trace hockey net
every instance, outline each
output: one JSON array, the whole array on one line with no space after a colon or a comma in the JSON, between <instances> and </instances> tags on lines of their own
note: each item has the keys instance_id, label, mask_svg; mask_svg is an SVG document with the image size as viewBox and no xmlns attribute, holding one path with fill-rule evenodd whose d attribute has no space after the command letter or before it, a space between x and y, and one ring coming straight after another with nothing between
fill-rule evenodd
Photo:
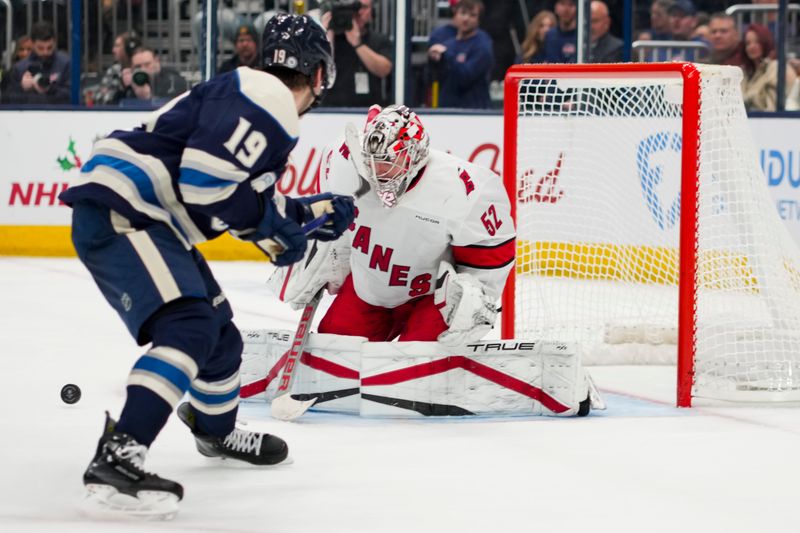
<instances>
[{"instance_id":1,"label":"hockey net","mask_svg":"<svg viewBox=\"0 0 800 533\"><path fill-rule=\"evenodd\" d=\"M740 92L741 72L733 67L673 63L609 65L519 65L506 76L504 174L517 224L517 264L504 293L503 336L577 341L590 364L677 363L678 367L678 405L691 406L692 396L739 401L800 401L800 253L778 216L757 161Z\"/></svg>"}]
</instances>

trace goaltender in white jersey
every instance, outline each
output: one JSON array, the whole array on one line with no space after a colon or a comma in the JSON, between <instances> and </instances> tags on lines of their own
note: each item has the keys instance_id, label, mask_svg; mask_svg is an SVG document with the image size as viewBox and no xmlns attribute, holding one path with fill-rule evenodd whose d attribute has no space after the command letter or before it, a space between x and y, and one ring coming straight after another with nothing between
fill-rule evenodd
<instances>
[{"instance_id":1,"label":"goaltender in white jersey","mask_svg":"<svg viewBox=\"0 0 800 533\"><path fill-rule=\"evenodd\" d=\"M429 138L418 116L406 106L372 107L363 131L348 124L344 140L322 155L321 188L355 197L356 216L349 230L337 241L311 243L304 260L284 269L277 269L272 282L281 298L297 307L312 301L324 285L337 296L309 342L298 381L291 391L291 399L302 407L292 413L296 417L313 404L329 410L358 413L364 416L427 416L483 414L545 414L561 416L584 415L605 407L582 366L576 346L545 339L479 342L491 328L497 315L496 303L515 260L515 230L508 197L500 178L489 170L443 152L429 149ZM272 372L264 366L257 382L267 386Z\"/></svg>"},{"instance_id":2,"label":"goaltender in white jersey","mask_svg":"<svg viewBox=\"0 0 800 533\"><path fill-rule=\"evenodd\" d=\"M429 149L429 137L416 113L404 106L372 106L363 133L348 125L345 141L324 154L320 178L322 190L356 195L356 217L351 229L337 243L318 243L327 248L305 262L306 272L291 274L282 287L281 298L296 305L305 304L325 283L337 296L319 326L318 332L367 337L370 341L389 341L399 336L400 341L436 341L455 345L479 339L492 327L496 316L496 304L515 259L515 230L507 195L501 179L491 171L445 152Z\"/></svg>"}]
</instances>

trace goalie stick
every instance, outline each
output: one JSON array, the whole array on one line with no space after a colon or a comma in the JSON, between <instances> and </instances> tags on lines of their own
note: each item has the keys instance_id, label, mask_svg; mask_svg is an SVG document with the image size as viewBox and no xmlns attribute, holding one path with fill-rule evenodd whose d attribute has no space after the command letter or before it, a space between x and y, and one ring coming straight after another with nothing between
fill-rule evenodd
<instances>
[{"instance_id":1,"label":"goalie stick","mask_svg":"<svg viewBox=\"0 0 800 533\"><path fill-rule=\"evenodd\" d=\"M287 354L287 359L280 380L276 395L271 404L271 417L286 421L296 419L303 414L316 402L316 398L305 401L294 400L291 396L291 388L294 381L300 357L307 342L314 316L325 289L321 288L303 310L301 317L290 348Z\"/></svg>"},{"instance_id":2,"label":"goalie stick","mask_svg":"<svg viewBox=\"0 0 800 533\"><path fill-rule=\"evenodd\" d=\"M316 398L305 401L296 400L291 397L291 390L297 368L309 335L312 321L325 290L323 285L304 308L287 357L276 394L271 404L271 417L286 421L293 420L300 417L316 402ZM360 186L353 196L357 199L365 195L370 189L368 182L363 178L367 171L365 163L361 158L358 148L360 144L358 132L353 124L348 123L345 129L345 141L350 149L351 160L355 167L360 179ZM316 228L327 220L327 213L303 227L307 234L315 228L305 229L314 224Z\"/></svg>"}]
</instances>

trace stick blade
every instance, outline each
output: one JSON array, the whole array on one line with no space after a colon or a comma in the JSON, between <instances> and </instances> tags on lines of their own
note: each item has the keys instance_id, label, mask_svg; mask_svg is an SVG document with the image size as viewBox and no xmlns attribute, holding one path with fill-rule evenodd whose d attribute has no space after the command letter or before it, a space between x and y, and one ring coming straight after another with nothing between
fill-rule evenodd
<instances>
[{"instance_id":1,"label":"stick blade","mask_svg":"<svg viewBox=\"0 0 800 533\"><path fill-rule=\"evenodd\" d=\"M278 396L273 399L271 405L271 417L285 421L295 420L304 414L316 402L316 398L304 401L293 399L289 393Z\"/></svg>"}]
</instances>

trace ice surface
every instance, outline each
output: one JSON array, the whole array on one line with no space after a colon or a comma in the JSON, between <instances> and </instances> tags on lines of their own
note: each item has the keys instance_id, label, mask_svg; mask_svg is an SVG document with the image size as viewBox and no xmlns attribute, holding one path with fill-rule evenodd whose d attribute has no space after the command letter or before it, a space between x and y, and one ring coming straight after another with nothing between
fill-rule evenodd
<instances>
[{"instance_id":1,"label":"ice surface","mask_svg":"<svg viewBox=\"0 0 800 533\"><path fill-rule=\"evenodd\" d=\"M0 291L4 303L0 317L0 343L4 365L0 399L0 531L108 532L113 531L284 532L573 532L745 532L797 531L797 485L800 478L800 407L707 406L684 411L674 408L675 367L598 367L592 372L608 403L608 410L584 419L466 419L405 421L367 420L349 416L311 413L293 424L271 420L266 405L245 404L240 414L254 426L280 435L289 442L293 464L266 469L231 466L200 457L190 435L177 419L171 419L151 450L146 467L183 484L187 492L176 520L166 523L97 522L84 519L76 509L83 493L81 477L99 437L105 408L116 417L122 405L127 372L140 353L77 259L0 258ZM236 311L240 328L293 328L299 315L274 299L263 284L270 267L265 263L216 263L211 265ZM82 401L70 407L60 401L59 388L71 381L83 389Z\"/></svg>"}]
</instances>

